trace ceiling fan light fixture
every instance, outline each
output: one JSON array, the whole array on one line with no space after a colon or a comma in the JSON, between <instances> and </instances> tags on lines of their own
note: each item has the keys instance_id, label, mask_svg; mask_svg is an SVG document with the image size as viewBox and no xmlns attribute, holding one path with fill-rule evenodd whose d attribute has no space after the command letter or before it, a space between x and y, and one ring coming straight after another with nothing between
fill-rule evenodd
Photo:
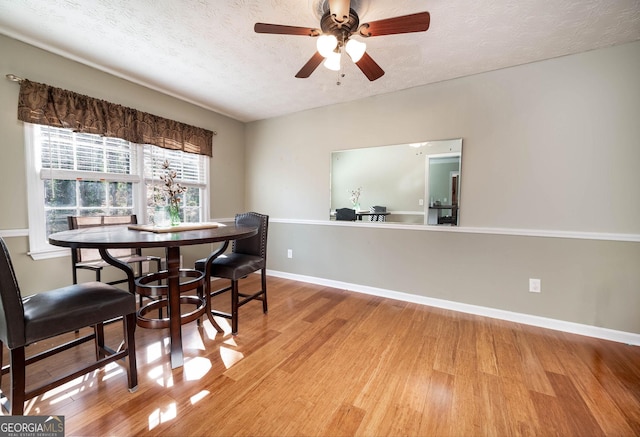
<instances>
[{"instance_id":1,"label":"ceiling fan light fixture","mask_svg":"<svg viewBox=\"0 0 640 437\"><path fill-rule=\"evenodd\" d=\"M330 54L326 59L323 64L327 69L335 71L339 71L341 67L341 55L339 51L335 51L330 53Z\"/></svg>"},{"instance_id":2,"label":"ceiling fan light fixture","mask_svg":"<svg viewBox=\"0 0 640 437\"><path fill-rule=\"evenodd\" d=\"M338 40L337 40L336 36L329 34L323 34L318 37L317 44L317 50L322 56L326 58L330 57L336 48L338 44Z\"/></svg>"},{"instance_id":3,"label":"ceiling fan light fixture","mask_svg":"<svg viewBox=\"0 0 640 437\"><path fill-rule=\"evenodd\" d=\"M366 43L358 41L354 39L349 39L346 44L345 49L347 53L351 58L354 63L357 63L361 59L364 54L366 50Z\"/></svg>"},{"instance_id":4,"label":"ceiling fan light fixture","mask_svg":"<svg viewBox=\"0 0 640 437\"><path fill-rule=\"evenodd\" d=\"M264 23L256 23L253 30L257 33L264 33L276 35L297 35L317 38L317 49L312 56L296 74L295 78L307 78L324 62L325 67L334 70L340 71L342 66L340 56L344 51L370 82L377 80L385 74L384 70L375 62L366 50L366 45L360 40L351 40L352 35L364 38L427 31L430 24L430 12L422 12L376 20L361 24L358 13L360 2L367 2L371 0L307 0L315 2L313 7L320 14L320 29L316 28ZM340 77L345 75L341 73Z\"/></svg>"}]
</instances>

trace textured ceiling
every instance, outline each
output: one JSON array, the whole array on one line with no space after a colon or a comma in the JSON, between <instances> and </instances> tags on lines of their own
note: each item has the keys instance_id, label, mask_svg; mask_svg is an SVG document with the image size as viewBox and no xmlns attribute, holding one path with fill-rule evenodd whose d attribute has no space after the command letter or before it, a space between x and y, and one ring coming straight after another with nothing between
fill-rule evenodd
<instances>
[{"instance_id":1,"label":"textured ceiling","mask_svg":"<svg viewBox=\"0 0 640 437\"><path fill-rule=\"evenodd\" d=\"M364 22L424 11L431 13L431 27L427 32L367 38L367 52L387 73L378 80L370 83L351 61L344 62L341 85L336 85L338 74L321 66L307 79L295 79L295 75L315 51L315 39L310 37L260 34L253 33L254 22L262 22L319 28L318 11L323 8L320 0L0 0L0 33L243 121L252 121L497 69L633 41L640 40L640 0L440 0L420 1L398 0L352 0L352 4Z\"/></svg>"}]
</instances>

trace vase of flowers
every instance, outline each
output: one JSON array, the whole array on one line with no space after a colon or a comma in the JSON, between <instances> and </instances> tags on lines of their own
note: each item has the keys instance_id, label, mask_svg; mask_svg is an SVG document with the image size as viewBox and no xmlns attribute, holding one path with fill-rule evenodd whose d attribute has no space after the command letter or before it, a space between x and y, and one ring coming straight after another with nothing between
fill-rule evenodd
<instances>
[{"instance_id":1,"label":"vase of flowers","mask_svg":"<svg viewBox=\"0 0 640 437\"><path fill-rule=\"evenodd\" d=\"M181 223L180 212L180 205L181 199L180 195L186 191L186 187L183 186L175 181L177 174L176 170L171 169L168 160L165 160L162 166L165 171L164 175L160 176L160 179L164 182L163 191L165 192L167 204L167 211L169 218L170 226L176 226Z\"/></svg>"},{"instance_id":2,"label":"vase of flowers","mask_svg":"<svg viewBox=\"0 0 640 437\"><path fill-rule=\"evenodd\" d=\"M168 204L168 209L170 224L171 226L175 226L180 225L181 221L180 214L180 210L178 205L173 203Z\"/></svg>"},{"instance_id":3,"label":"vase of flowers","mask_svg":"<svg viewBox=\"0 0 640 437\"><path fill-rule=\"evenodd\" d=\"M350 193L349 199L351 202L355 211L359 211L360 209L359 197L360 197L362 189L362 187L358 187L357 189L353 190L349 190L349 195Z\"/></svg>"}]
</instances>

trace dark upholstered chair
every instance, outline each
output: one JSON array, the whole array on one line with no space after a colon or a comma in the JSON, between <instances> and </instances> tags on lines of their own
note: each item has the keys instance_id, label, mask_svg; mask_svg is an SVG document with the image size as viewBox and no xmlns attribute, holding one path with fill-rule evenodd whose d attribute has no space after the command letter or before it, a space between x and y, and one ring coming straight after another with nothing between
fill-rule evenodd
<instances>
[{"instance_id":1,"label":"dark upholstered chair","mask_svg":"<svg viewBox=\"0 0 640 437\"><path fill-rule=\"evenodd\" d=\"M355 221L356 219L356 213L354 209L346 208L338 208L340 209L336 209L336 220L339 221Z\"/></svg>"},{"instance_id":2,"label":"dark upholstered chair","mask_svg":"<svg viewBox=\"0 0 640 437\"><path fill-rule=\"evenodd\" d=\"M258 233L252 237L238 240L234 240L231 253L215 257L216 252L207 258L196 261L195 268L200 271L205 273L205 294L209 307L211 298L227 291L231 291L231 313L226 313L208 308L212 314L231 319L232 334L238 334L238 308L252 300L261 300L263 304L263 312L267 313L266 259L267 251L268 216L252 212L235 215L235 225L255 226L259 227ZM259 291L248 294L239 292L238 281L249 274L261 270L261 287ZM230 286L211 292L211 280L212 276L231 280Z\"/></svg>"},{"instance_id":3,"label":"dark upholstered chair","mask_svg":"<svg viewBox=\"0 0 640 437\"><path fill-rule=\"evenodd\" d=\"M11 415L22 415L24 411L24 402L79 377L113 362L126 358L129 391L137 390L137 372L135 351L136 301L133 294L110 285L98 282L91 282L73 285L24 297L21 295L5 241L0 237L0 352L3 344L9 349L10 364L2 368L2 374L10 373L9 403L4 394L0 392L3 406ZM95 341L96 361L91 361L83 367L55 379L50 379L26 391L26 366L91 340ZM27 358L25 349L28 345L89 326L94 327L92 333L31 356ZM124 327L124 345L116 351L105 346L103 323L121 317ZM2 365L2 354L0 353L0 368ZM36 374L42 376L44 372Z\"/></svg>"},{"instance_id":4,"label":"dark upholstered chair","mask_svg":"<svg viewBox=\"0 0 640 437\"><path fill-rule=\"evenodd\" d=\"M77 284L77 269L83 269L90 270L95 272L95 281L101 281L101 272L103 268L109 265L101 257L97 249L76 249L72 251L72 271L73 283ZM127 215L125 216L67 216L69 230L94 227L115 226L120 226L132 224L137 224L137 215ZM142 275L142 262L155 262L157 271L161 270L161 258L154 256L143 256L140 249L112 249L108 252L113 256L126 263L137 265L138 270L137 274ZM111 284L125 283L128 280L125 279L108 282Z\"/></svg>"}]
</instances>

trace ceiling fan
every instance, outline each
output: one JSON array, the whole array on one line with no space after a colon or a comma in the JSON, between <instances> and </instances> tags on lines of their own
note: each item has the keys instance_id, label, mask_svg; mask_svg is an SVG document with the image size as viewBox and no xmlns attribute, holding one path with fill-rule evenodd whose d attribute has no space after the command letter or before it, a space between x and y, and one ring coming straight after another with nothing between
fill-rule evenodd
<instances>
[{"instance_id":1,"label":"ceiling fan","mask_svg":"<svg viewBox=\"0 0 640 437\"><path fill-rule=\"evenodd\" d=\"M255 23L254 30L258 33L292 35L318 37L316 52L294 77L307 79L324 60L325 67L336 71L340 70L341 53L346 52L352 60L371 82L385 75L384 71L366 52L366 44L351 37L356 35L365 38L387 35L427 31L431 20L429 12L423 12L368 22L360 24L358 14L352 9L350 0L328 0L328 7L322 16L320 22L320 29L285 25L262 23Z\"/></svg>"}]
</instances>

